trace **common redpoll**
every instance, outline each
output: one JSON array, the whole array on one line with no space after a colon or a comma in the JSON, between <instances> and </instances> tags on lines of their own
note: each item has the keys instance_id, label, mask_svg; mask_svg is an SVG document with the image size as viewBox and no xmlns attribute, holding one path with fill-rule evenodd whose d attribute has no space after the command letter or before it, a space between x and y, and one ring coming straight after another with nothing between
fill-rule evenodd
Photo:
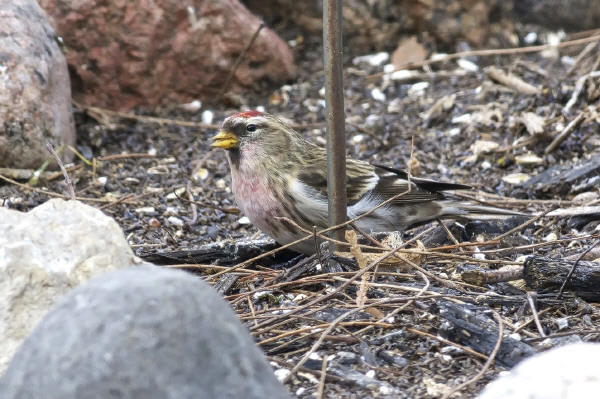
<instances>
[{"instance_id":1,"label":"common redpoll","mask_svg":"<svg viewBox=\"0 0 600 399\"><path fill-rule=\"evenodd\" d=\"M319 230L327 227L328 217L326 150L306 140L296 131L274 116L256 111L247 111L230 116L224 120L221 131L213 138L212 146L226 149L232 177L232 189L238 206L254 225L281 244L287 244L307 235L285 219L290 219L300 226L311 231L315 225ZM468 185L439 182L411 177L411 191L357 221L356 225L365 232L399 231L440 218L476 218L483 215L513 215L517 213L497 208L483 206L447 199L441 191L471 189ZM347 217L354 218L365 213L387 199L408 190L408 176L406 172L353 159L347 159ZM294 246L295 250L305 253L314 253L314 242L308 240Z\"/></svg>"}]
</instances>

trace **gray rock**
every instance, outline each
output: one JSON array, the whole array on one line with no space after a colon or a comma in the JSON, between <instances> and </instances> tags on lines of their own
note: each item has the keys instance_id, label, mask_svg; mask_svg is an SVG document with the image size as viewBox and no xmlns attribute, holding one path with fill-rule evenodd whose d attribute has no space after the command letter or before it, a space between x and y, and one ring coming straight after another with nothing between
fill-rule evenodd
<instances>
[{"instance_id":1,"label":"gray rock","mask_svg":"<svg viewBox=\"0 0 600 399\"><path fill-rule=\"evenodd\" d=\"M18 351L0 383L0 397L4 399L42 398L47 399L118 399L288 398L286 391L276 379L270 366L246 330L224 300L211 288L198 278L180 271L162 269L155 266L141 266L107 273L72 291L47 315Z\"/></svg>"},{"instance_id":2,"label":"gray rock","mask_svg":"<svg viewBox=\"0 0 600 399\"><path fill-rule=\"evenodd\" d=\"M112 269L140 264L140 260L134 256L117 223L97 209L79 202L53 199L25 213L0 207L0 343L0 375L19 345L56 301L74 287L86 281L93 275Z\"/></svg>"},{"instance_id":3,"label":"gray rock","mask_svg":"<svg viewBox=\"0 0 600 399\"><path fill-rule=\"evenodd\" d=\"M38 168L50 155L45 146L48 140L57 147L61 145L74 145L76 138L71 106L71 89L66 61L57 44L54 31L50 25L44 12L34 0L0 1L0 72L0 166L19 168ZM72 158L72 152L64 151L62 158L69 162Z\"/></svg>"}]
</instances>

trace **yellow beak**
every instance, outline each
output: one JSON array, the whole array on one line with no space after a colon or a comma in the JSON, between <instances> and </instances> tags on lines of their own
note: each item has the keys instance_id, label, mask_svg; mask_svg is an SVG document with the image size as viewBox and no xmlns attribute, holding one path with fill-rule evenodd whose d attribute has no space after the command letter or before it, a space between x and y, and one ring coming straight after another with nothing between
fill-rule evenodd
<instances>
[{"instance_id":1,"label":"yellow beak","mask_svg":"<svg viewBox=\"0 0 600 399\"><path fill-rule=\"evenodd\" d=\"M239 141L236 135L230 132L224 131L220 131L218 134L212 137L213 142L210 147L214 147L226 149L230 149L234 148L238 146Z\"/></svg>"}]
</instances>

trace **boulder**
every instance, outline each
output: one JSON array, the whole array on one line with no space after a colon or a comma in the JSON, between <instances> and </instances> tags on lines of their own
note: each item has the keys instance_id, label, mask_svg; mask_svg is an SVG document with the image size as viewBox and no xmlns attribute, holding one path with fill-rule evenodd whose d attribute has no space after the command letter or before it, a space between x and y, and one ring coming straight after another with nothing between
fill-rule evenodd
<instances>
[{"instance_id":1,"label":"boulder","mask_svg":"<svg viewBox=\"0 0 600 399\"><path fill-rule=\"evenodd\" d=\"M213 100L223 87L236 60L260 25L260 20L236 0L197 0L184 2L176 0L134 1L91 0L70 1L66 0L40 0L40 4L53 18L66 46L75 99L84 104L119 109L130 109L137 106L153 107L159 105L188 102L195 99ZM260 33L233 77L230 89L241 91L257 87L267 82L280 84L295 77L295 67L292 54L286 43L272 30L265 28Z\"/></svg>"},{"instance_id":2,"label":"boulder","mask_svg":"<svg viewBox=\"0 0 600 399\"><path fill-rule=\"evenodd\" d=\"M478 397L478 399L575 399L596 397L600 391L600 364L597 360L600 356L600 343L578 343L563 346L532 356L504 375L491 382Z\"/></svg>"},{"instance_id":3,"label":"boulder","mask_svg":"<svg viewBox=\"0 0 600 399\"><path fill-rule=\"evenodd\" d=\"M53 199L25 213L0 207L0 343L0 373L5 369L6 365L23 339L27 336L52 305L67 292L96 274L111 269L134 265L141 262L132 252L117 223L97 209L76 201Z\"/></svg>"},{"instance_id":4,"label":"boulder","mask_svg":"<svg viewBox=\"0 0 600 399\"><path fill-rule=\"evenodd\" d=\"M0 1L0 84L0 167L27 168L38 168L50 155L46 147L48 141L55 146L75 144L75 132L71 104L71 92L67 64L63 55L57 44L54 30L51 27L44 12L34 0ZM65 151L63 156L67 162L72 159L71 151Z\"/></svg>"},{"instance_id":5,"label":"boulder","mask_svg":"<svg viewBox=\"0 0 600 399\"><path fill-rule=\"evenodd\" d=\"M41 398L48 399L80 399L141 398L146 399L247 398L289 398L284 388L276 379L270 366L242 324L221 296L199 278L185 272L150 266L142 266L107 273L72 291L47 315L18 351L0 383L0 397L7 399Z\"/></svg>"},{"instance_id":6,"label":"boulder","mask_svg":"<svg viewBox=\"0 0 600 399\"><path fill-rule=\"evenodd\" d=\"M538 24L554 30L563 29L570 31L579 31L597 28L600 24L600 9L596 0L514 0L514 15L520 20L525 22Z\"/></svg>"}]
</instances>

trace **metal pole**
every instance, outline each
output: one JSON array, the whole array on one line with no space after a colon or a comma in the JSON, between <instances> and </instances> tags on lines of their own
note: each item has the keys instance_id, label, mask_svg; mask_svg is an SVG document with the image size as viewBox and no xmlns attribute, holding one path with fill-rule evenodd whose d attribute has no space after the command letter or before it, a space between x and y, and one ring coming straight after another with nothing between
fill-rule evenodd
<instances>
[{"instance_id":1,"label":"metal pole","mask_svg":"<svg viewBox=\"0 0 600 399\"><path fill-rule=\"evenodd\" d=\"M345 125L342 62L342 18L341 13L343 0L324 0L323 7L323 43L324 53L325 87L327 130L327 158L329 227L346 221L346 205L347 201L346 190L346 163L345 140ZM332 232L332 237L341 241L345 241L343 228ZM340 246L336 246L335 250L341 250Z\"/></svg>"}]
</instances>

